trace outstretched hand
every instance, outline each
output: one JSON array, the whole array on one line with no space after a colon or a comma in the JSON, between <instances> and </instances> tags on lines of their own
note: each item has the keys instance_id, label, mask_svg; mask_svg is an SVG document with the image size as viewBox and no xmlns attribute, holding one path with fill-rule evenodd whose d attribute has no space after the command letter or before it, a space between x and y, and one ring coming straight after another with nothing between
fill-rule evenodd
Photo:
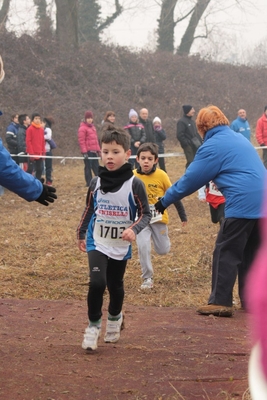
<instances>
[{"instance_id":1,"label":"outstretched hand","mask_svg":"<svg viewBox=\"0 0 267 400\"><path fill-rule=\"evenodd\" d=\"M56 198L57 200L56 190L54 187L43 184L43 190L41 194L35 201L39 202L39 203L44 205L48 207L49 203L53 203Z\"/></svg>"},{"instance_id":2,"label":"outstretched hand","mask_svg":"<svg viewBox=\"0 0 267 400\"><path fill-rule=\"evenodd\" d=\"M160 199L158 202L154 204L156 210L162 214L164 214L165 209L166 209L163 205Z\"/></svg>"}]
</instances>

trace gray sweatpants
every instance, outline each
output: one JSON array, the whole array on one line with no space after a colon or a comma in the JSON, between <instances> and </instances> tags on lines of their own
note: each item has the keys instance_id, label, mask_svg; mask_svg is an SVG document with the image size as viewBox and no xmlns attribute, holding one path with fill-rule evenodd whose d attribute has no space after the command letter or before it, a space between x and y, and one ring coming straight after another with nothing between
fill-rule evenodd
<instances>
[{"instance_id":1,"label":"gray sweatpants","mask_svg":"<svg viewBox=\"0 0 267 400\"><path fill-rule=\"evenodd\" d=\"M170 250L170 240L168 234L168 228L166 224L160 223L153 223L155 224L150 224L146 227L137 235L136 240L138 248L139 259L141 264L142 276L143 279L153 278L153 269L151 261L151 239L152 239L154 246L155 251L160 255L167 254Z\"/></svg>"}]
</instances>

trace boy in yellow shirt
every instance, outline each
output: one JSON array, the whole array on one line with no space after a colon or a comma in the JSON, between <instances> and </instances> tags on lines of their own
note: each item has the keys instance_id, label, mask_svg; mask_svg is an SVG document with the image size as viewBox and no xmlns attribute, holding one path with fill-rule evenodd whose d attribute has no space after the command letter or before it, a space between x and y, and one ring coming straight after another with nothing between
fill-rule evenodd
<instances>
[{"instance_id":1,"label":"boy in yellow shirt","mask_svg":"<svg viewBox=\"0 0 267 400\"><path fill-rule=\"evenodd\" d=\"M167 254L170 250L170 240L168 234L168 229L167 225L169 221L167 210L162 215L156 211L154 205L165 193L168 188L172 185L170 180L166 172L156 167L158 160L158 146L153 143L145 143L139 146L136 159L139 164L139 167L133 171L135 176L142 180L145 185L152 216L150 223L138 234L136 240L138 248L138 252L142 271L142 276L143 282L140 289L151 289L153 286L153 269L151 261L151 240L152 238L155 250L159 255ZM177 210L183 226L185 226L187 222L187 217L182 202L180 201L174 204Z\"/></svg>"}]
</instances>

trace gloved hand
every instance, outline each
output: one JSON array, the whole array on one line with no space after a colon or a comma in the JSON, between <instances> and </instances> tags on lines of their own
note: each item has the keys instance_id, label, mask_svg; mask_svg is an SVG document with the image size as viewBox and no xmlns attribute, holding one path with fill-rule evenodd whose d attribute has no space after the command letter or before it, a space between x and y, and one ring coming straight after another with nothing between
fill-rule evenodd
<instances>
[{"instance_id":1,"label":"gloved hand","mask_svg":"<svg viewBox=\"0 0 267 400\"><path fill-rule=\"evenodd\" d=\"M83 153L83 155L84 159L88 159L88 153Z\"/></svg>"},{"instance_id":2,"label":"gloved hand","mask_svg":"<svg viewBox=\"0 0 267 400\"><path fill-rule=\"evenodd\" d=\"M162 204L161 200L158 201L158 202L154 204L156 210L162 214L164 214L165 209L166 209Z\"/></svg>"},{"instance_id":3,"label":"gloved hand","mask_svg":"<svg viewBox=\"0 0 267 400\"><path fill-rule=\"evenodd\" d=\"M41 194L35 201L39 202L39 203L44 205L48 207L49 203L53 203L56 198L57 200L56 190L54 187L46 185L43 185L43 190Z\"/></svg>"},{"instance_id":4,"label":"gloved hand","mask_svg":"<svg viewBox=\"0 0 267 400\"><path fill-rule=\"evenodd\" d=\"M263 147L266 146L264 143L259 146Z\"/></svg>"}]
</instances>

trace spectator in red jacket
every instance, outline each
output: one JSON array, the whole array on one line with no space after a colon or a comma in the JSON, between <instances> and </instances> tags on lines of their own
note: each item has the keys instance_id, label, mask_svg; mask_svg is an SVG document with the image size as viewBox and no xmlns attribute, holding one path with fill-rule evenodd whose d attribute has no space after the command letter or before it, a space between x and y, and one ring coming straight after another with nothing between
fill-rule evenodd
<instances>
[{"instance_id":1,"label":"spectator in red jacket","mask_svg":"<svg viewBox=\"0 0 267 400\"><path fill-rule=\"evenodd\" d=\"M256 127L256 139L260 146L267 146L267 106L265 106L263 115L258 119ZM262 152L264 166L267 168L267 149L263 149L263 154Z\"/></svg>"},{"instance_id":2,"label":"spectator in red jacket","mask_svg":"<svg viewBox=\"0 0 267 400\"><path fill-rule=\"evenodd\" d=\"M29 163L27 172L32 174L35 170L35 175L37 179L41 180L43 168L43 157L46 153L45 148L44 130L41 124L41 117L39 113L33 113L32 117L32 121L26 132L26 151L29 155Z\"/></svg>"},{"instance_id":3,"label":"spectator in red jacket","mask_svg":"<svg viewBox=\"0 0 267 400\"><path fill-rule=\"evenodd\" d=\"M88 188L92 179L92 174L91 169L96 177L98 175L98 171L99 163L97 158L100 153L100 149L99 142L96 129L93 123L93 113L90 111L86 111L85 114L84 121L82 121L78 130L78 140L81 152L84 158L84 170L86 185Z\"/></svg>"}]
</instances>

